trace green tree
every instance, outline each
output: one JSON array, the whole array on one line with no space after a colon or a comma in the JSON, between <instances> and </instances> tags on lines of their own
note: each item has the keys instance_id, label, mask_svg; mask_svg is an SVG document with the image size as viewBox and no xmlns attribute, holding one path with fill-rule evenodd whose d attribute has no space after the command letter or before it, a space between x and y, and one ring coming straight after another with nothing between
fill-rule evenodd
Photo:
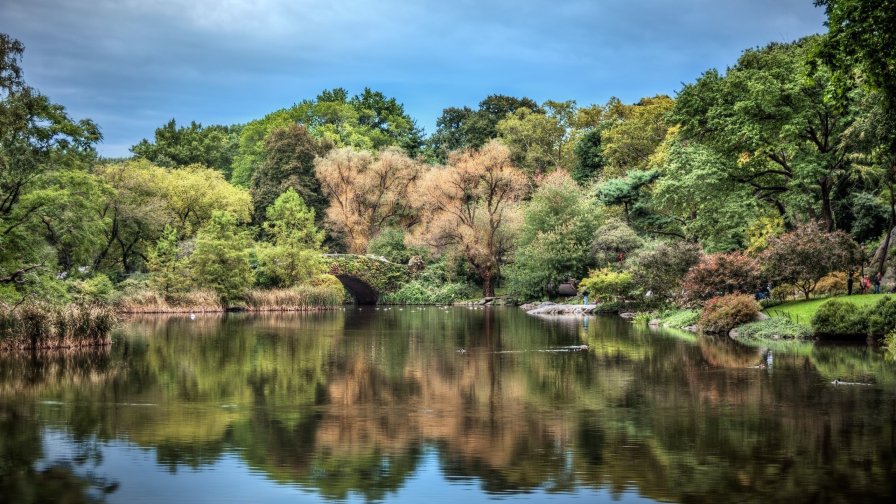
<instances>
[{"instance_id":1,"label":"green tree","mask_svg":"<svg viewBox=\"0 0 896 504\"><path fill-rule=\"evenodd\" d=\"M633 209L640 201L647 187L658 178L659 173L653 170L642 171L638 170L631 170L625 177L612 179L603 183L598 187L597 196L598 200L606 205L622 205L626 224L631 225Z\"/></svg>"},{"instance_id":2,"label":"green tree","mask_svg":"<svg viewBox=\"0 0 896 504\"><path fill-rule=\"evenodd\" d=\"M436 121L436 131L428 140L428 147L431 157L440 162L445 162L450 152L463 149L479 148L498 136L497 125L503 119L521 109L527 109L536 113L542 111L535 101L527 97L519 98L503 95L490 95L481 101L476 110L466 107L450 107L445 109Z\"/></svg>"},{"instance_id":3,"label":"green tree","mask_svg":"<svg viewBox=\"0 0 896 504\"><path fill-rule=\"evenodd\" d=\"M634 105L613 104L617 109L609 113L614 120L601 132L601 143L606 175L610 177L617 177L632 170L643 170L647 168L651 156L664 139L671 124L667 118L674 105L674 101L669 97L662 94L651 98L644 98Z\"/></svg>"},{"instance_id":4,"label":"green tree","mask_svg":"<svg viewBox=\"0 0 896 504\"><path fill-rule=\"evenodd\" d=\"M834 91L830 71L823 67L809 68L809 56L820 41L818 37L809 37L793 43L774 43L760 49L751 49L744 52L735 66L722 75L715 70L706 71L695 83L686 85L677 98L673 116L682 126L681 132L684 139L705 144L724 157L726 173L731 180L747 186L758 199L773 207L791 224L808 219L819 219L829 231L837 227L833 211L837 195L836 188L850 177L850 155L852 148L844 134L853 121L851 115L825 98Z\"/></svg>"},{"instance_id":5,"label":"green tree","mask_svg":"<svg viewBox=\"0 0 896 504\"><path fill-rule=\"evenodd\" d=\"M649 292L656 298L663 300L671 300L677 298L681 293L681 285L684 275L701 259L702 251L698 244L681 240L652 242L640 250L627 261L627 269L632 272L636 286L645 293Z\"/></svg>"},{"instance_id":6,"label":"green tree","mask_svg":"<svg viewBox=\"0 0 896 504\"><path fill-rule=\"evenodd\" d=\"M583 134L576 143L574 148L575 160L575 165L571 173L572 177L581 185L586 185L597 180L606 164L606 160L601 138L603 132L603 128L596 128Z\"/></svg>"},{"instance_id":7,"label":"green tree","mask_svg":"<svg viewBox=\"0 0 896 504\"><path fill-rule=\"evenodd\" d=\"M218 294L222 306L227 307L234 301L240 299L254 282L254 275L250 264L250 260L253 244L249 232L238 225L238 219L230 212L215 210L207 223L200 228L196 235L194 249L188 261L194 283L197 287L210 289Z\"/></svg>"},{"instance_id":8,"label":"green tree","mask_svg":"<svg viewBox=\"0 0 896 504\"><path fill-rule=\"evenodd\" d=\"M263 227L271 242L258 244L257 251L259 264L258 271L261 282L281 287L291 286L309 280L324 271L321 256L324 233L315 227L315 211L308 207L297 192L290 188L280 195L272 205L267 208L266 217Z\"/></svg>"},{"instance_id":9,"label":"green tree","mask_svg":"<svg viewBox=\"0 0 896 504\"><path fill-rule=\"evenodd\" d=\"M690 240L699 240L708 251L731 250L746 246L750 229L771 215L772 210L755 199L748 186L734 181L729 177L725 158L712 149L702 144L683 140L677 133L677 128L673 128L665 141L653 156L651 166L660 174L651 188L649 203L650 211L666 218L669 225L666 230Z\"/></svg>"},{"instance_id":10,"label":"green tree","mask_svg":"<svg viewBox=\"0 0 896 504\"><path fill-rule=\"evenodd\" d=\"M166 225L154 248L150 251L147 263L147 269L150 275L149 285L158 292L166 296L185 290L188 284L185 280L184 264L179 255L179 246L176 230L170 226Z\"/></svg>"},{"instance_id":11,"label":"green tree","mask_svg":"<svg viewBox=\"0 0 896 504\"><path fill-rule=\"evenodd\" d=\"M575 101L562 102L546 101L543 105L544 113L536 112L526 108L521 108L508 115L496 125L497 134L510 148L513 161L530 176L551 171L558 167L572 169L574 162L574 156L570 145L574 145L573 138L576 132L573 128L576 112Z\"/></svg>"},{"instance_id":12,"label":"green tree","mask_svg":"<svg viewBox=\"0 0 896 504\"><path fill-rule=\"evenodd\" d=\"M265 160L252 175L249 185L255 212L255 222L260 223L265 215L269 206L281 194L289 188L293 188L314 211L316 215L322 216L327 206L327 200L315 175L314 162L318 156L324 156L328 149L312 136L303 125L292 124L272 131L265 140Z\"/></svg>"},{"instance_id":13,"label":"green tree","mask_svg":"<svg viewBox=\"0 0 896 504\"><path fill-rule=\"evenodd\" d=\"M194 121L188 126L177 127L176 120L172 118L169 122L155 130L153 143L144 138L130 149L136 156L144 158L159 166L172 167L200 164L221 171L228 180L231 175L233 158L236 154L237 142L241 128L216 125L205 127Z\"/></svg>"},{"instance_id":14,"label":"green tree","mask_svg":"<svg viewBox=\"0 0 896 504\"><path fill-rule=\"evenodd\" d=\"M557 285L571 279L577 279L584 275L590 262L590 245L601 218L595 204L565 171L559 170L546 176L523 211L523 223L520 230L513 264L506 269L510 291L521 297L532 298L546 293L550 285Z\"/></svg>"},{"instance_id":15,"label":"green tree","mask_svg":"<svg viewBox=\"0 0 896 504\"><path fill-rule=\"evenodd\" d=\"M412 118L404 111L404 107L393 98L387 98L383 93L366 89L360 94L350 97L345 89L337 88L321 92L315 99L302 101L289 108L277 110L260 119L247 123L240 133L239 152L234 162L233 183L243 186L249 185L253 173L264 163L267 156L266 145L267 137L275 130L298 124L305 126L312 136L325 144L341 147L352 147L363 150L376 151L389 147L396 147L414 156L422 145L422 134Z\"/></svg>"},{"instance_id":16,"label":"green tree","mask_svg":"<svg viewBox=\"0 0 896 504\"><path fill-rule=\"evenodd\" d=\"M609 220L597 229L591 248L596 257L598 264L602 266L609 266L610 264L623 262L627 256L643 246L644 241L632 228L622 221L614 218Z\"/></svg>"},{"instance_id":17,"label":"green tree","mask_svg":"<svg viewBox=\"0 0 896 504\"><path fill-rule=\"evenodd\" d=\"M366 253L384 257L392 262L400 264L407 264L411 257L411 252L405 244L405 233L401 228L395 227L387 227L379 232L368 244Z\"/></svg>"},{"instance_id":18,"label":"green tree","mask_svg":"<svg viewBox=\"0 0 896 504\"><path fill-rule=\"evenodd\" d=\"M47 210L62 197L72 197L73 193L58 185L65 177L58 173L68 170L84 171L95 158L93 146L101 137L97 126L89 120L73 121L62 106L54 103L26 84L22 76L20 61L24 48L21 43L5 34L0 34L0 284L24 284L29 276L46 269L55 260L45 238L36 228L46 226L40 216L50 216ZM59 237L60 227L46 230L50 238ZM73 175L83 182L88 180L78 175ZM69 248L74 244L69 242L62 247ZM67 220L71 224L78 224L77 220ZM59 224L59 219L54 219L54 224Z\"/></svg>"}]
</instances>

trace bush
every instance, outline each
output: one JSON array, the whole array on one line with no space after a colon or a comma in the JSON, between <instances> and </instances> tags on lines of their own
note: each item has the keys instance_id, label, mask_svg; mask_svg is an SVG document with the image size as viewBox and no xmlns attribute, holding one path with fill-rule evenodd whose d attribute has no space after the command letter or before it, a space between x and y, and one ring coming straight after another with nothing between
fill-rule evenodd
<instances>
[{"instance_id":1,"label":"bush","mask_svg":"<svg viewBox=\"0 0 896 504\"><path fill-rule=\"evenodd\" d=\"M820 279L816 285L814 292L819 295L826 296L832 296L846 294L847 292L847 277L846 273L840 272L834 272Z\"/></svg>"},{"instance_id":2,"label":"bush","mask_svg":"<svg viewBox=\"0 0 896 504\"><path fill-rule=\"evenodd\" d=\"M754 259L741 252L719 253L702 256L698 264L692 267L684 277L683 284L685 299L689 301L704 301L716 296L738 293L754 293L761 283L759 263Z\"/></svg>"},{"instance_id":3,"label":"bush","mask_svg":"<svg viewBox=\"0 0 896 504\"><path fill-rule=\"evenodd\" d=\"M606 269L592 270L589 275L579 283L579 291L583 293L587 291L593 298L596 302L601 298L608 298L615 300L626 297L632 290L634 285L631 273L627 272L617 272Z\"/></svg>"},{"instance_id":4,"label":"bush","mask_svg":"<svg viewBox=\"0 0 896 504\"><path fill-rule=\"evenodd\" d=\"M814 333L820 337L865 337L868 331L868 323L865 312L856 305L850 302L836 299L832 299L821 305L813 317L811 323Z\"/></svg>"},{"instance_id":5,"label":"bush","mask_svg":"<svg viewBox=\"0 0 896 504\"><path fill-rule=\"evenodd\" d=\"M747 340L747 339L770 340L807 340L812 338L812 330L806 326L784 318L769 318L771 319L748 323L744 325L737 327L738 339Z\"/></svg>"},{"instance_id":6,"label":"bush","mask_svg":"<svg viewBox=\"0 0 896 504\"><path fill-rule=\"evenodd\" d=\"M886 296L878 301L875 305L864 310L867 317L868 335L875 338L880 338L896 330L896 297Z\"/></svg>"},{"instance_id":7,"label":"bush","mask_svg":"<svg viewBox=\"0 0 896 504\"><path fill-rule=\"evenodd\" d=\"M699 245L684 241L657 242L643 249L627 263L633 275L635 284L645 292L651 292L656 299L661 300L669 299L678 296L682 279L689 269L699 261L701 254Z\"/></svg>"},{"instance_id":8,"label":"bush","mask_svg":"<svg viewBox=\"0 0 896 504\"><path fill-rule=\"evenodd\" d=\"M475 295L471 286L460 283L453 283L435 284L417 279L406 283L396 292L384 294L381 298L381 302L385 304L408 305L449 304Z\"/></svg>"},{"instance_id":9,"label":"bush","mask_svg":"<svg viewBox=\"0 0 896 504\"><path fill-rule=\"evenodd\" d=\"M710 299L703 308L699 321L699 326L703 331L713 333L726 333L735 327L753 321L760 310L760 306L751 295L741 294L734 294Z\"/></svg>"},{"instance_id":10,"label":"bush","mask_svg":"<svg viewBox=\"0 0 896 504\"><path fill-rule=\"evenodd\" d=\"M110 279L104 274L98 274L86 280L77 280L69 283L69 289L73 301L83 304L93 304L98 303L105 304L110 302L115 292L114 286Z\"/></svg>"}]
</instances>

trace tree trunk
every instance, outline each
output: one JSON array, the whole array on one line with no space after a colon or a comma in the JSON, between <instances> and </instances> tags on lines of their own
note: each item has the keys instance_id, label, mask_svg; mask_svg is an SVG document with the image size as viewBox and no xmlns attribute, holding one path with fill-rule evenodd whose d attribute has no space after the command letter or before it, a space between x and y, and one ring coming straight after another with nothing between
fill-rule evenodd
<instances>
[{"instance_id":1,"label":"tree trunk","mask_svg":"<svg viewBox=\"0 0 896 504\"><path fill-rule=\"evenodd\" d=\"M491 268L488 268L483 274L483 293L484 297L493 297L495 294L494 288Z\"/></svg>"},{"instance_id":2,"label":"tree trunk","mask_svg":"<svg viewBox=\"0 0 896 504\"><path fill-rule=\"evenodd\" d=\"M886 260L888 255L888 251L896 225L896 195L893 194L893 186L890 189L890 219L887 234L884 241L875 253L875 258L878 262L878 270L882 276L886 273Z\"/></svg>"},{"instance_id":3,"label":"tree trunk","mask_svg":"<svg viewBox=\"0 0 896 504\"><path fill-rule=\"evenodd\" d=\"M822 219L826 231L830 232L834 231L834 226L835 226L832 207L831 199L830 197L832 189L830 182L826 179L820 183L821 190L822 206Z\"/></svg>"}]
</instances>

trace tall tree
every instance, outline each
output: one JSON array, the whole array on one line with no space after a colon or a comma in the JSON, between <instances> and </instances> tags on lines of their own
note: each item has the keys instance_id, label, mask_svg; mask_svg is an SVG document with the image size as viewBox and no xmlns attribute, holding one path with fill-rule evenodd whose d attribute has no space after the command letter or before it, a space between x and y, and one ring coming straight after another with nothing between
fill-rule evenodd
<instances>
[{"instance_id":1,"label":"tall tree","mask_svg":"<svg viewBox=\"0 0 896 504\"><path fill-rule=\"evenodd\" d=\"M312 207L316 214L322 216L327 206L327 201L321 189L320 184L315 175L314 162L317 157L325 155L329 145L324 145L312 136L304 126L297 124L293 124L272 131L265 140L265 160L252 175L249 186L253 201L255 213L255 223L262 223L268 207L281 194L289 188L294 189L308 205Z\"/></svg>"},{"instance_id":2,"label":"tall tree","mask_svg":"<svg viewBox=\"0 0 896 504\"><path fill-rule=\"evenodd\" d=\"M883 173L881 179L889 190L890 221L887 234L876 255L878 271L883 272L896 228L896 203L893 192L896 173L896 71L896 0L816 0L815 5L825 7L829 32L822 42L819 54L824 61L833 68L837 94L842 104L848 101L850 92L857 80L872 90L882 103L877 106L876 124L886 126L877 130L876 138L878 145L869 149Z\"/></svg>"},{"instance_id":3,"label":"tall tree","mask_svg":"<svg viewBox=\"0 0 896 504\"><path fill-rule=\"evenodd\" d=\"M341 237L350 253L362 254L366 251L369 240L380 231L391 224L410 225L414 220L408 202L411 186L420 178L421 164L396 149L387 149L375 155L368 152L346 147L333 150L315 163L315 172L329 203L326 213L326 222L335 234Z\"/></svg>"},{"instance_id":4,"label":"tall tree","mask_svg":"<svg viewBox=\"0 0 896 504\"><path fill-rule=\"evenodd\" d=\"M275 202L267 208L264 225L265 233L271 242L258 244L257 253L259 261L258 274L260 282L282 287L288 287L307 280L323 272L321 258L321 248L324 238L324 233L315 227L315 210L308 207L296 191L290 188L277 198Z\"/></svg>"},{"instance_id":5,"label":"tall tree","mask_svg":"<svg viewBox=\"0 0 896 504\"><path fill-rule=\"evenodd\" d=\"M52 102L24 82L20 62L25 47L19 41L0 33L0 284L24 282L26 274L42 269L48 262L42 242L34 240L34 233L24 231L44 224L37 220L41 212L57 201L46 189L59 188L48 177L65 170L83 170L96 158L93 146L101 137L98 127L89 120L73 121L62 106Z\"/></svg>"},{"instance_id":6,"label":"tall tree","mask_svg":"<svg viewBox=\"0 0 896 504\"><path fill-rule=\"evenodd\" d=\"M548 101L543 104L544 113L537 113L525 108L518 109L499 122L496 127L499 137L509 146L514 163L530 175L545 173L559 167L571 169L574 163L573 149L569 147L574 144L572 139L576 132L573 128L576 116L575 101L558 102Z\"/></svg>"},{"instance_id":7,"label":"tall tree","mask_svg":"<svg viewBox=\"0 0 896 504\"><path fill-rule=\"evenodd\" d=\"M832 91L831 73L822 67L810 72L809 56L820 39L809 37L790 44L773 43L764 48L747 50L724 76L713 70L708 71L694 83L686 85L677 98L673 117L681 123L683 139L704 143L726 157L728 177L751 188L755 196L773 206L791 223L812 219L820 219L828 230L836 228L833 209L838 186L848 180L850 168L850 146L842 136L853 120L848 112L834 105L826 98Z\"/></svg>"},{"instance_id":8,"label":"tall tree","mask_svg":"<svg viewBox=\"0 0 896 504\"><path fill-rule=\"evenodd\" d=\"M237 218L231 213L224 211L214 211L207 223L200 228L196 235L195 246L188 263L196 286L213 290L219 297L221 306L226 307L236 300L240 299L254 282L254 275L250 263L250 257L252 250L252 240L247 230L240 227Z\"/></svg>"},{"instance_id":9,"label":"tall tree","mask_svg":"<svg viewBox=\"0 0 896 504\"><path fill-rule=\"evenodd\" d=\"M348 146L364 150L377 151L394 146L414 156L422 145L422 132L396 99L387 97L383 93L365 88L363 92L350 98L346 89L336 88L322 91L316 98L299 102L291 107L272 112L263 118L250 122L243 127L239 142L239 153L234 162L233 182L244 186L249 184L253 173L266 159L265 141L272 131L294 124L304 125L314 138L339 147Z\"/></svg>"},{"instance_id":10,"label":"tall tree","mask_svg":"<svg viewBox=\"0 0 896 504\"><path fill-rule=\"evenodd\" d=\"M611 115L609 124L603 130L601 136L601 149L606 165L604 175L610 177L619 177L631 170L643 170L648 166L651 156L663 141L671 124L667 118L674 105L674 101L664 94L649 98L644 98L634 105L616 104L615 118Z\"/></svg>"},{"instance_id":11,"label":"tall tree","mask_svg":"<svg viewBox=\"0 0 896 504\"><path fill-rule=\"evenodd\" d=\"M436 249L457 246L482 279L484 296L494 296L494 283L500 277L500 269L513 242L513 228L518 217L517 203L527 191L527 177L511 162L509 149L494 140L477 151L469 150L453 155L445 168L431 168L425 175L418 189L413 192L415 204L421 211L422 224L417 230L417 239Z\"/></svg>"},{"instance_id":12,"label":"tall tree","mask_svg":"<svg viewBox=\"0 0 896 504\"><path fill-rule=\"evenodd\" d=\"M441 115L436 122L437 129L428 141L431 156L438 161L442 162L446 161L450 152L467 148L479 148L492 139L498 136L497 125L503 119L521 109L525 109L539 114L542 110L535 101L527 97L519 98L503 95L491 95L480 101L476 110L466 107L451 107L444 109Z\"/></svg>"},{"instance_id":13,"label":"tall tree","mask_svg":"<svg viewBox=\"0 0 896 504\"><path fill-rule=\"evenodd\" d=\"M185 166L193 164L201 164L221 171L228 180L231 175L233 158L236 154L237 144L240 128L216 125L205 127L194 121L184 127L178 127L174 118L155 130L153 143L144 138L130 149L136 156L144 158L159 166L168 167Z\"/></svg>"},{"instance_id":14,"label":"tall tree","mask_svg":"<svg viewBox=\"0 0 896 504\"><path fill-rule=\"evenodd\" d=\"M591 261L589 247L601 218L592 200L564 170L557 170L545 176L523 210L523 217L513 262L507 269L508 284L512 293L529 298L546 294L550 284L556 286L570 279L577 279L584 276Z\"/></svg>"}]
</instances>

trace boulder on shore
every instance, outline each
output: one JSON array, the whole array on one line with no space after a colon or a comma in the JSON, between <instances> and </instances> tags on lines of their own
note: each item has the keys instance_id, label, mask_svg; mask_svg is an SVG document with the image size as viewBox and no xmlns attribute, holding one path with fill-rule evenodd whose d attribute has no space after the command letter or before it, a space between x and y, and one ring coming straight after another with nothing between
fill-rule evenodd
<instances>
[{"instance_id":1,"label":"boulder on shore","mask_svg":"<svg viewBox=\"0 0 896 504\"><path fill-rule=\"evenodd\" d=\"M591 315L598 306L594 304L566 304L544 303L540 303L525 311L530 315Z\"/></svg>"}]
</instances>

